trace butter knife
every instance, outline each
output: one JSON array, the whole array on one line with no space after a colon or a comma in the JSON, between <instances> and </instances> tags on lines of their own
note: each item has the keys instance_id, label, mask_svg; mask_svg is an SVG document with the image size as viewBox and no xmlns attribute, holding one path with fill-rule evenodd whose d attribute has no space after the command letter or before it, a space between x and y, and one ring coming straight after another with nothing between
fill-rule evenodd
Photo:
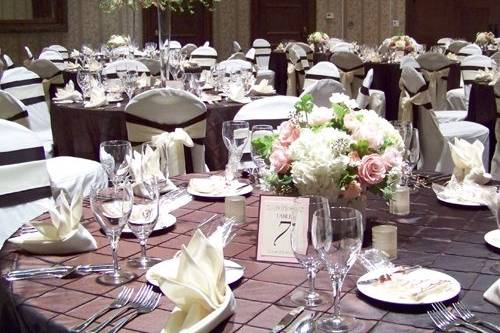
<instances>
[{"instance_id":1,"label":"butter knife","mask_svg":"<svg viewBox=\"0 0 500 333\"><path fill-rule=\"evenodd\" d=\"M402 267L390 273L382 274L379 277L366 280L362 280L357 282L358 284L363 285L371 284L376 282L380 282L381 278L389 279L395 274L403 274L411 272L423 268L419 265L415 265L415 266L406 267Z\"/></svg>"},{"instance_id":2,"label":"butter knife","mask_svg":"<svg viewBox=\"0 0 500 333\"><path fill-rule=\"evenodd\" d=\"M304 310L304 309L303 305L292 310L283 317L272 329L272 333L276 333L280 332L293 322Z\"/></svg>"}]
</instances>

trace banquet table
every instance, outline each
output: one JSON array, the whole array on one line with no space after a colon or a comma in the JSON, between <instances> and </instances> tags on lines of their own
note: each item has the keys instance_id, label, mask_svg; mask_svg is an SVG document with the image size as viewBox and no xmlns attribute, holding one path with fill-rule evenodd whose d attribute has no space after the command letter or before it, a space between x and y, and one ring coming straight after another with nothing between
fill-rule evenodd
<instances>
[{"instance_id":1,"label":"banquet table","mask_svg":"<svg viewBox=\"0 0 500 333\"><path fill-rule=\"evenodd\" d=\"M120 103L112 103L104 107L92 108L84 108L81 103L63 104L51 103L51 123L54 142L54 149L56 156L75 156L99 161L99 146L102 141L111 140L127 139L124 110L128 100L124 100ZM227 101L207 104L207 121L205 145L206 152L205 154L206 162L210 170L224 170L227 159L227 151L222 141L222 123L227 120L232 120L243 104Z\"/></svg>"},{"instance_id":2,"label":"banquet table","mask_svg":"<svg viewBox=\"0 0 500 333\"><path fill-rule=\"evenodd\" d=\"M487 209L468 209L440 204L430 189L420 189L418 193L412 195L411 214L405 217L390 215L384 200L370 196L366 213L368 225L395 224L398 228L398 257L395 264L420 265L447 273L459 281L462 288L459 298L481 317L500 325L499 308L482 299L483 292L498 278L500 255L484 245L483 234L495 228L495 221ZM259 193L255 190L246 200L247 224L224 250L225 256L245 267L243 279L231 285L236 298L236 313L218 326L213 332L267 332L288 312L294 307L288 296L298 288L306 285L306 272L294 264L256 261L256 247ZM80 322L111 302L120 288L97 284L95 274L67 279L52 279L8 282L0 280L0 332L67 332L68 328ZM365 271L357 262L350 271L344 283L341 306L342 313L354 316L363 324L360 332L433 332L433 326L423 308L405 308L373 301L359 295L355 286L356 279ZM148 255L169 259L189 240L199 223L216 213L224 212L224 203L197 199L172 212L177 218L177 223L164 233L150 237L148 244ZM88 208L85 204L83 225L96 237L98 249L91 253L63 256L31 255L15 251L9 244L0 251L0 267L2 274L11 269L37 267L58 264L111 263L111 249ZM159 332L169 317L173 304L163 296L159 308L128 323L121 332ZM125 238L120 241L118 253L123 267L128 258L137 256L140 251L137 239ZM325 272L318 273L316 287L324 292L331 290L331 284ZM127 285L138 288L146 282L143 272L136 271L141 277ZM194 175L187 175L173 178L178 185L184 184ZM331 304L314 309L322 315L332 311Z\"/></svg>"}]
</instances>

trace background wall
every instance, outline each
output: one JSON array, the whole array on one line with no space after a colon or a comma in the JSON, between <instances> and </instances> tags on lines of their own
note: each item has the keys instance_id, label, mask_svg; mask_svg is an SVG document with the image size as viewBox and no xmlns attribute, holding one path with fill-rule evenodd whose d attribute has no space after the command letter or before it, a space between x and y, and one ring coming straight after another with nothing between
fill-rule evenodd
<instances>
[{"instance_id":1,"label":"background wall","mask_svg":"<svg viewBox=\"0 0 500 333\"><path fill-rule=\"evenodd\" d=\"M137 36L137 40L142 43L142 24L140 12L133 13L129 10L123 10L110 14L104 14L98 7L99 0L68 0L68 32L62 33L0 33L0 47L4 53L11 55L15 62L21 62L25 57L23 46L28 45L36 55L46 46L53 44L61 44L70 49L79 47L83 44L90 44L95 47L106 41L111 34L128 34ZM384 38L404 32L405 20L405 0L317 0L316 30L323 31L334 37L343 37L349 40L355 40L360 43L379 44ZM224 58L231 54L231 44L233 40L238 40L244 49L248 48L250 44L250 0L222 0L213 13L213 42L219 53L220 57ZM392 19L399 20L399 27L392 27ZM333 19L326 19L326 12L334 13ZM133 19L135 15L135 29L133 29Z\"/></svg>"}]
</instances>

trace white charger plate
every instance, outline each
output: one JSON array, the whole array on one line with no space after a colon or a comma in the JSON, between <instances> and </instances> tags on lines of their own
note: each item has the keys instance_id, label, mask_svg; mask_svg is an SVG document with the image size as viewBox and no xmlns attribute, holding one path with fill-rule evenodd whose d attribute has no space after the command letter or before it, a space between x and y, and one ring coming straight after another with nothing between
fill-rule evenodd
<instances>
[{"instance_id":1,"label":"white charger plate","mask_svg":"<svg viewBox=\"0 0 500 333\"><path fill-rule=\"evenodd\" d=\"M146 273L146 278L148 282L156 286L158 286L157 282L153 279L152 279L151 275L155 272L161 271L166 272L176 272L178 265L178 261L176 257L162 262L155 265L149 269ZM224 261L225 271L225 278L227 285L235 282L242 278L244 274L244 267L233 261L225 259Z\"/></svg>"},{"instance_id":2,"label":"white charger plate","mask_svg":"<svg viewBox=\"0 0 500 333\"><path fill-rule=\"evenodd\" d=\"M484 239L486 243L493 247L497 249L500 249L500 229L495 229L497 230L493 230L485 234Z\"/></svg>"},{"instance_id":3,"label":"white charger plate","mask_svg":"<svg viewBox=\"0 0 500 333\"><path fill-rule=\"evenodd\" d=\"M453 298L459 294L461 287L458 281L452 277L444 273L437 271L423 268L406 274L406 276L416 280L433 280L437 281L442 280L446 280L450 282L450 288L441 292L432 294L425 297L419 301L416 301L409 298L402 298L396 293L390 292L379 283L365 284L361 284L357 283L358 290L363 294L368 297L376 300L394 304L409 305L421 305L430 304L438 302L443 302ZM358 279L358 282L370 279L378 278L381 274L391 272L386 269L376 270L367 273Z\"/></svg>"},{"instance_id":4,"label":"white charger plate","mask_svg":"<svg viewBox=\"0 0 500 333\"><path fill-rule=\"evenodd\" d=\"M170 214L166 213L162 213L160 209L160 214L158 218L158 220L153 230L153 232L161 230L168 228L172 226L176 223L176 217ZM132 232L128 226L129 225L125 225L124 229L123 227L122 233L128 234L132 234Z\"/></svg>"},{"instance_id":5,"label":"white charger plate","mask_svg":"<svg viewBox=\"0 0 500 333\"><path fill-rule=\"evenodd\" d=\"M214 193L205 193L199 192L194 190L188 186L187 191L189 194L200 197L209 198L223 198L231 196L235 196L244 195L250 193L253 189L252 185L248 185L243 187L236 191L232 190L231 189L220 192ZM237 188L245 184L243 183L238 183L238 185L234 187Z\"/></svg>"},{"instance_id":6,"label":"white charger plate","mask_svg":"<svg viewBox=\"0 0 500 333\"><path fill-rule=\"evenodd\" d=\"M447 198L443 197L438 194L436 194L437 198L439 201L454 205L462 206L467 207L478 207L485 206L485 205L480 203L468 201L461 201L451 198Z\"/></svg>"}]
</instances>

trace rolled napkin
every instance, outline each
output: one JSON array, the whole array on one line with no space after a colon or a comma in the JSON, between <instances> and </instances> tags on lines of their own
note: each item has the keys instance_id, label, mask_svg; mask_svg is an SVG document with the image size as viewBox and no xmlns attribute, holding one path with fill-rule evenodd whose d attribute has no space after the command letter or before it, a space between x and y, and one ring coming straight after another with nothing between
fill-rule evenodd
<instances>
[{"instance_id":1,"label":"rolled napkin","mask_svg":"<svg viewBox=\"0 0 500 333\"><path fill-rule=\"evenodd\" d=\"M483 185L489 182L492 178L491 174L485 172L485 170L482 159L484 148L483 144L477 140L472 144L463 139L455 138L454 143L455 144L449 143L451 152L451 156L455 166L453 172L453 174L459 182L472 183Z\"/></svg>"},{"instance_id":2,"label":"rolled napkin","mask_svg":"<svg viewBox=\"0 0 500 333\"><path fill-rule=\"evenodd\" d=\"M143 74L138 78L137 83L139 89L140 89L152 86L151 85L151 80L149 76L145 73L141 73Z\"/></svg>"},{"instance_id":3,"label":"rolled napkin","mask_svg":"<svg viewBox=\"0 0 500 333\"><path fill-rule=\"evenodd\" d=\"M23 234L9 240L18 247L32 253L39 254L51 254L56 255L77 253L91 251L97 249L97 243L93 237L80 223L82 215L82 195L75 196L70 204L62 191L57 200L58 206L47 206L50 216L49 220L34 222L32 224L37 230L37 232Z\"/></svg>"},{"instance_id":4,"label":"rolled napkin","mask_svg":"<svg viewBox=\"0 0 500 333\"><path fill-rule=\"evenodd\" d=\"M52 99L55 101L68 101L77 102L82 100L82 96L81 93L76 90L75 89L73 81L70 80L66 85L64 88L58 88L54 98Z\"/></svg>"},{"instance_id":5,"label":"rolled napkin","mask_svg":"<svg viewBox=\"0 0 500 333\"><path fill-rule=\"evenodd\" d=\"M497 279L497 280L493 285L489 287L483 295L484 298L491 303L497 306L500 306L500 279Z\"/></svg>"},{"instance_id":6,"label":"rolled napkin","mask_svg":"<svg viewBox=\"0 0 500 333\"><path fill-rule=\"evenodd\" d=\"M274 87L268 84L268 80L266 79L262 79L257 85L253 85L251 91L256 94L267 95L271 95L276 93Z\"/></svg>"},{"instance_id":7,"label":"rolled napkin","mask_svg":"<svg viewBox=\"0 0 500 333\"><path fill-rule=\"evenodd\" d=\"M87 108L95 108L103 106L108 104L104 88L98 86L93 88L92 88L90 92L90 99L89 101L84 103L84 107Z\"/></svg>"},{"instance_id":8,"label":"rolled napkin","mask_svg":"<svg viewBox=\"0 0 500 333\"><path fill-rule=\"evenodd\" d=\"M193 333L210 332L221 322L228 318L234 311L235 305L234 295L225 282L225 274L222 241L209 241L200 230L196 230L187 247L183 245L177 258L179 264L176 272L154 272L151 277L157 281L163 293L176 305L162 333L186 332Z\"/></svg>"},{"instance_id":9,"label":"rolled napkin","mask_svg":"<svg viewBox=\"0 0 500 333\"><path fill-rule=\"evenodd\" d=\"M245 96L245 92L243 86L241 85L234 85L230 88L230 92L228 98L232 101L239 103L245 104L250 102L251 100L250 98Z\"/></svg>"}]
</instances>

